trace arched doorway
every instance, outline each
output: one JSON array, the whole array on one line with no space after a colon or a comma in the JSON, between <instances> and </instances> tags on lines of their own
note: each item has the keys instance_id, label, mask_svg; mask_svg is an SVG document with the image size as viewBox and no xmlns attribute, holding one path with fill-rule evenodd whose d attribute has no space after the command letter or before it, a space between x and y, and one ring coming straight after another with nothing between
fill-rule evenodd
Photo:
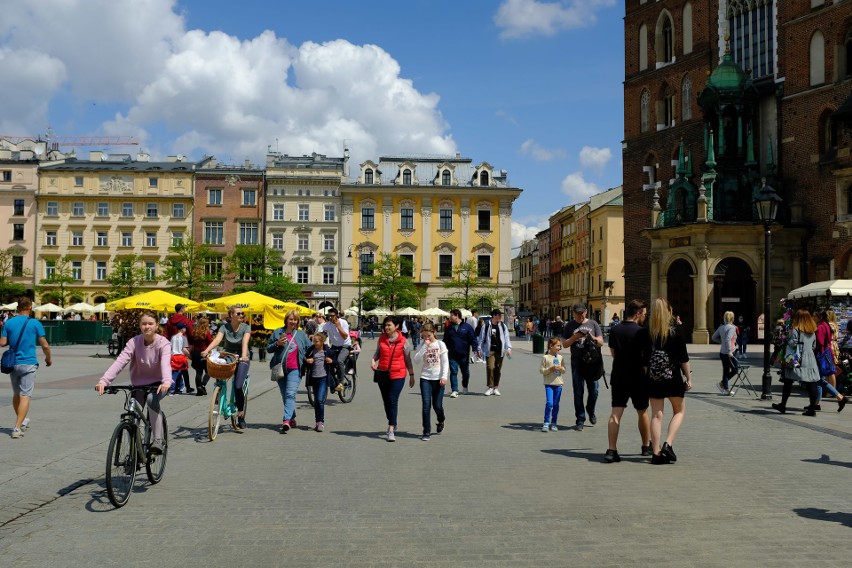
<instances>
[{"instance_id":1,"label":"arched doorway","mask_svg":"<svg viewBox=\"0 0 852 568\"><path fill-rule=\"evenodd\" d=\"M692 266L685 260L679 259L670 265L667 275L667 281L668 299L675 315L680 317L682 324L681 329L685 336L687 342L692 342L692 332L694 325L694 297L693 292L694 282Z\"/></svg>"},{"instance_id":2,"label":"arched doorway","mask_svg":"<svg viewBox=\"0 0 852 568\"><path fill-rule=\"evenodd\" d=\"M335 305L331 302L326 300L326 301L321 302L318 306L318 311L322 311L325 308L331 308Z\"/></svg>"},{"instance_id":3,"label":"arched doorway","mask_svg":"<svg viewBox=\"0 0 852 568\"><path fill-rule=\"evenodd\" d=\"M713 330L722 323L723 315L725 311L733 311L736 319L743 315L745 323L755 330L756 326L755 316L756 294L756 284L751 269L745 261L737 258L729 257L720 261L714 272L714 321Z\"/></svg>"}]
</instances>

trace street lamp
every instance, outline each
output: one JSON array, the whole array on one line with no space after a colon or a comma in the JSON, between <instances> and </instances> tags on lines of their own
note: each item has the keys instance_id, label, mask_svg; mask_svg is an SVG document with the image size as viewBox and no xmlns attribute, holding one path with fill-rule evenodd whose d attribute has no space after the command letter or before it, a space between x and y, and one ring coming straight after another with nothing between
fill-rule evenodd
<instances>
[{"instance_id":1,"label":"street lamp","mask_svg":"<svg viewBox=\"0 0 852 568\"><path fill-rule=\"evenodd\" d=\"M758 216L764 227L764 276L763 280L764 288L764 367L762 379L762 392L761 399L766 400L771 400L770 345L771 340L770 333L770 311L771 307L770 294L770 277L771 269L770 264L771 226L776 218L782 199L778 196L775 190L766 184L764 179L764 184L760 191L759 195L754 201Z\"/></svg>"},{"instance_id":2,"label":"street lamp","mask_svg":"<svg viewBox=\"0 0 852 568\"><path fill-rule=\"evenodd\" d=\"M360 245L351 244L348 249L348 258L352 258L352 251L355 250L358 257L358 321L358 329L360 330L362 322L362 299L361 295L362 277L363 272L361 262L362 260L360 256L361 249Z\"/></svg>"}]
</instances>

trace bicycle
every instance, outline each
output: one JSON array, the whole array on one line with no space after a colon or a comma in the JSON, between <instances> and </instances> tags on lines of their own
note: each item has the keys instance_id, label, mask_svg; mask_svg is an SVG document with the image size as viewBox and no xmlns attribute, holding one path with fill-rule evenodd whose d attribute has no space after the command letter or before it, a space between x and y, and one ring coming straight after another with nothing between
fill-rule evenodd
<instances>
[{"instance_id":1,"label":"bicycle","mask_svg":"<svg viewBox=\"0 0 852 568\"><path fill-rule=\"evenodd\" d=\"M352 373L346 373L342 382L344 387L342 391L337 391L338 398L344 403L350 403L354 398L357 380L357 365L358 353L354 353L350 351L344 364L344 368L351 369ZM338 370L337 364L330 364L329 369L328 384L330 390L335 383L334 379ZM309 373L306 373L306 384L309 404L313 407L315 403L314 401L313 390L310 383Z\"/></svg>"},{"instance_id":2,"label":"bicycle","mask_svg":"<svg viewBox=\"0 0 852 568\"><path fill-rule=\"evenodd\" d=\"M208 437L211 442L216 440L222 420L230 418L233 430L241 432L238 423L238 411L235 400L236 392L233 381L228 397L227 384L234 375L224 378L213 377L215 370L211 370L211 366L208 358L208 372L215 381L215 385L211 397L208 421ZM248 374L243 385L244 405L244 417L247 412L250 377Z\"/></svg>"},{"instance_id":3,"label":"bicycle","mask_svg":"<svg viewBox=\"0 0 852 568\"><path fill-rule=\"evenodd\" d=\"M106 465L106 482L107 492L110 502L117 508L124 506L129 500L137 472L144 463L149 482L154 485L161 481L165 470L168 451L168 429L166 415L162 413L163 427L162 454L152 454L151 449L151 426L143 407L132 395L132 391L143 391L147 394L156 391L159 385L143 386L109 386L104 389L105 393L116 394L120 391L125 391L126 401L120 422L114 430L108 446Z\"/></svg>"}]
</instances>

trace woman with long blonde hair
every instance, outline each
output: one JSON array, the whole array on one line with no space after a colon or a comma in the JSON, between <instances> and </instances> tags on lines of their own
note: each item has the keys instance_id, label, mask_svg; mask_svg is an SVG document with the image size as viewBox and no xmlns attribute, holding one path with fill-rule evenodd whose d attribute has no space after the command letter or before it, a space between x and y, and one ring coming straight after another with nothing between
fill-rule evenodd
<instances>
[{"instance_id":1,"label":"woman with long blonde hair","mask_svg":"<svg viewBox=\"0 0 852 568\"><path fill-rule=\"evenodd\" d=\"M690 364L685 341L676 325L672 309L668 301L663 298L658 298L651 303L649 322L649 330L653 347L649 355L649 360L646 366L652 369L651 360L666 362L671 366L671 376L661 379L652 376L650 380L651 432L651 440L653 452L651 463L656 464L674 463L677 459L672 447L684 418L684 400L685 392L692 389ZM661 444L663 415L665 399L668 399L672 407L673 414L668 426L666 441Z\"/></svg>"}]
</instances>

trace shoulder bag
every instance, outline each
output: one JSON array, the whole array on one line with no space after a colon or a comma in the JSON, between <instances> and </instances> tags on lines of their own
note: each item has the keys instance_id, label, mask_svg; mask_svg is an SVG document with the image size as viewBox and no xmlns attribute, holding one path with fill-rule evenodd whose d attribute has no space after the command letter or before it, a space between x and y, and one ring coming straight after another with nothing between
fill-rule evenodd
<instances>
[{"instance_id":1,"label":"shoulder bag","mask_svg":"<svg viewBox=\"0 0 852 568\"><path fill-rule=\"evenodd\" d=\"M390 367L393 360L393 356L397 342L394 342L391 352L388 364L388 369L384 370L378 369L374 370L374 374L373 381L376 383L386 380L390 380Z\"/></svg>"},{"instance_id":2,"label":"shoulder bag","mask_svg":"<svg viewBox=\"0 0 852 568\"><path fill-rule=\"evenodd\" d=\"M16 353L27 326L31 318L30 316L25 323L15 343L15 345L6 350L0 358L0 371L4 374L9 374L13 371L16 364Z\"/></svg>"},{"instance_id":3,"label":"shoulder bag","mask_svg":"<svg viewBox=\"0 0 852 568\"><path fill-rule=\"evenodd\" d=\"M280 361L271 367L271 373L270 380L276 382L285 378L287 374L286 367L287 358L291 340L288 339L283 346L280 347L283 353Z\"/></svg>"}]
</instances>

